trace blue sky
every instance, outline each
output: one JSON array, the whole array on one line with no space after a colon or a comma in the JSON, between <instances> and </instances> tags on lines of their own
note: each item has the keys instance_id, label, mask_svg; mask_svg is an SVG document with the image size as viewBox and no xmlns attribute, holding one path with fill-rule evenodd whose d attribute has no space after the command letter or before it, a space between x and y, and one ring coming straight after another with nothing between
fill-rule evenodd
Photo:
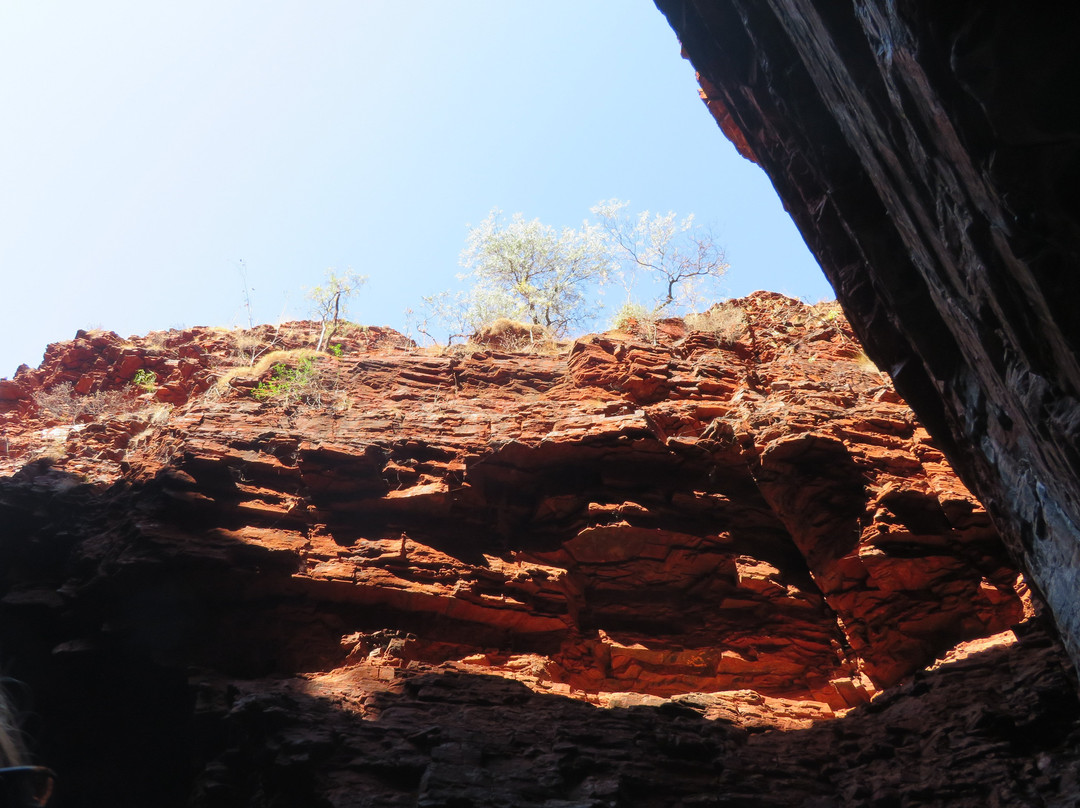
<instances>
[{"instance_id":1,"label":"blue sky","mask_svg":"<svg viewBox=\"0 0 1080 808\"><path fill-rule=\"evenodd\" d=\"M729 297L764 287L814 301L833 294L761 170L738 156L700 103L692 71L666 21L649 0L546 0L542 3L486 0L364 0L144 2L140 0L4 0L0 5L0 197L0 376L10 376L20 362L37 365L47 342L71 338L79 328L105 327L126 336L169 327L247 324L239 263L246 265L256 322L304 318L310 311L303 290L319 283L327 268L353 269L371 278L350 314L359 323L405 327L404 309L419 307L420 296L455 287L467 224L478 224L493 207L560 227L579 226L594 204L613 197L631 201L633 208L693 214L716 231L732 266L723 285Z\"/></svg>"}]
</instances>

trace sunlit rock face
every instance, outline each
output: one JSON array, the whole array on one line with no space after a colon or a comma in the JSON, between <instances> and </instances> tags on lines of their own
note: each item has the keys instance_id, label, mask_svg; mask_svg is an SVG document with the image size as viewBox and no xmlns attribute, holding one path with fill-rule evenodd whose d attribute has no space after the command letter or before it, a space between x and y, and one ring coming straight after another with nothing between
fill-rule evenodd
<instances>
[{"instance_id":1,"label":"sunlit rock face","mask_svg":"<svg viewBox=\"0 0 1080 808\"><path fill-rule=\"evenodd\" d=\"M604 805L720 805L733 794L762 805L904 800L925 787L925 771L894 759L915 759L932 739L957 805L1071 794L1077 704L1055 643L992 524L890 383L863 354L838 307L759 292L715 309L692 328L676 320L595 335L539 353L473 348L443 354L421 350L389 329L352 327L333 341L337 355L311 356L317 323L238 333L202 328L129 339L95 331L50 347L41 369L23 369L2 389L0 654L33 695L31 730L43 761L60 771L67 805ZM290 390L272 364L297 367L304 384ZM1009 771L1057 772L1013 784Z\"/></svg>"},{"instance_id":2,"label":"sunlit rock face","mask_svg":"<svg viewBox=\"0 0 1080 808\"><path fill-rule=\"evenodd\" d=\"M1080 655L1080 366L1078 360L1080 281L1080 200L1075 191L1080 174L1080 68L1070 54L1080 30L1080 8L1069 4L1030 6L976 2L813 2L809 0L657 0L698 72L705 101L729 139L767 172L830 280L866 350L890 375L989 511L1009 545L1045 596L1075 662Z\"/></svg>"}]
</instances>

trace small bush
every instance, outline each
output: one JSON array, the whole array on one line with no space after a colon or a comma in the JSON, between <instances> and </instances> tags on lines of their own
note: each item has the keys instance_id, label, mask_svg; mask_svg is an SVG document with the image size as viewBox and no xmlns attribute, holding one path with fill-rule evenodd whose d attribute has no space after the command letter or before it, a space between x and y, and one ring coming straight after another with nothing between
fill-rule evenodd
<instances>
[{"instance_id":1,"label":"small bush","mask_svg":"<svg viewBox=\"0 0 1080 808\"><path fill-rule=\"evenodd\" d=\"M324 391L321 384L320 374L313 358L302 359L295 367L279 363L273 366L270 378L260 383L252 393L253 397L261 401L273 401L285 405L301 402L315 406L321 406Z\"/></svg>"},{"instance_id":2,"label":"small bush","mask_svg":"<svg viewBox=\"0 0 1080 808\"><path fill-rule=\"evenodd\" d=\"M162 331L149 332L144 339L144 343L147 348L156 351L162 351L167 349L169 333Z\"/></svg>"},{"instance_id":3,"label":"small bush","mask_svg":"<svg viewBox=\"0 0 1080 808\"><path fill-rule=\"evenodd\" d=\"M462 358L468 357L475 353L484 351L487 347L470 341L467 342L455 343L447 345L431 345L421 349L420 354L426 356L448 356Z\"/></svg>"},{"instance_id":4,"label":"small bush","mask_svg":"<svg viewBox=\"0 0 1080 808\"><path fill-rule=\"evenodd\" d=\"M647 340L654 344L657 340L658 332L657 325L658 319L655 311L648 309L642 304L627 301L616 313L613 322L614 327L621 330Z\"/></svg>"},{"instance_id":5,"label":"small bush","mask_svg":"<svg viewBox=\"0 0 1080 808\"><path fill-rule=\"evenodd\" d=\"M40 411L60 420L69 420L74 422L77 413L81 411L81 403L74 398L72 387L70 383L65 382L46 390L41 390L33 392L33 399Z\"/></svg>"},{"instance_id":6,"label":"small bush","mask_svg":"<svg viewBox=\"0 0 1080 808\"><path fill-rule=\"evenodd\" d=\"M40 411L56 420L74 423L80 420L94 420L104 417L114 416L131 408L132 402L131 397L120 391L99 391L91 394L79 395L74 392L70 383L64 382L46 390L37 391L33 395L33 399Z\"/></svg>"},{"instance_id":7,"label":"small bush","mask_svg":"<svg viewBox=\"0 0 1080 808\"><path fill-rule=\"evenodd\" d=\"M132 384L136 387L147 393L153 393L157 388L157 378L155 372L142 369L138 369L133 377Z\"/></svg>"}]
</instances>

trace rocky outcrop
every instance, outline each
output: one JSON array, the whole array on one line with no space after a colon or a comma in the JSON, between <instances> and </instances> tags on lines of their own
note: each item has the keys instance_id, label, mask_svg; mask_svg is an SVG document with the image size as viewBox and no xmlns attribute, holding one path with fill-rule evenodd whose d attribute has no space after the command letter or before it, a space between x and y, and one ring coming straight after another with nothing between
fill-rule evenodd
<instances>
[{"instance_id":1,"label":"rocky outcrop","mask_svg":"<svg viewBox=\"0 0 1080 808\"><path fill-rule=\"evenodd\" d=\"M1074 660L1080 660L1080 460L1080 373L1075 305L1080 296L1075 266L1080 250L1074 187L1080 156L1075 91L1080 74L1067 55L1080 27L1077 7L1025 7L980 3L881 2L829 3L806 0L657 0L699 74L705 103L740 152L763 166L829 278L867 352L892 378L985 506L1052 609Z\"/></svg>"},{"instance_id":2,"label":"rocky outcrop","mask_svg":"<svg viewBox=\"0 0 1080 808\"><path fill-rule=\"evenodd\" d=\"M32 688L41 755L79 789L66 804L100 804L118 793L105 760L128 760L130 804L325 804L524 805L721 804L729 792L787 804L794 795L855 805L864 793L907 798L919 788L906 772L867 786L850 772L871 772L890 754L857 750L863 736L910 758L933 737L955 750L971 795L1070 794L1075 781L1059 774L1010 785L1005 772L1029 765L1074 771L1071 723L1077 707L1056 647L988 518L883 375L864 357L839 309L757 292L686 324L594 335L544 355L469 348L435 355L384 329L353 329L332 341L335 356L311 353L312 323L234 334L204 328L128 340L96 332L50 348L41 369L22 369L4 389L2 421L0 646L11 672ZM1004 689L1001 702L941 723L935 713L964 689ZM991 669L953 675L981 663L956 659L919 673L959 643L983 639ZM1001 746L1012 725L1048 730L1028 745ZM988 749L996 762L982 770L963 761ZM776 776L788 790L768 796Z\"/></svg>"}]
</instances>

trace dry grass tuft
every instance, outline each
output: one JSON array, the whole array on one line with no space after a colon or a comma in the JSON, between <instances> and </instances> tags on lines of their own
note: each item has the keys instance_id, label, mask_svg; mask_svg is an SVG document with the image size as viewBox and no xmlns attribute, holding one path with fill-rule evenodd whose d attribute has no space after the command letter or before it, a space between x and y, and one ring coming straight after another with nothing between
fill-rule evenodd
<instances>
[{"instance_id":1,"label":"dry grass tuft","mask_svg":"<svg viewBox=\"0 0 1080 808\"><path fill-rule=\"evenodd\" d=\"M837 300L823 300L809 306L810 314L819 318L825 323L831 324L838 319L843 319L844 315L842 309Z\"/></svg>"},{"instance_id":2,"label":"dry grass tuft","mask_svg":"<svg viewBox=\"0 0 1080 808\"><path fill-rule=\"evenodd\" d=\"M159 352L164 351L167 347L170 334L166 331L151 331L144 338L144 344L147 349Z\"/></svg>"},{"instance_id":3,"label":"dry grass tuft","mask_svg":"<svg viewBox=\"0 0 1080 808\"><path fill-rule=\"evenodd\" d=\"M40 412L54 420L73 424L81 420L94 420L104 417L112 417L126 411L130 411L134 405L134 398L129 391L103 391L82 395L76 394L70 383L64 382L46 390L35 391L33 399Z\"/></svg>"},{"instance_id":4,"label":"dry grass tuft","mask_svg":"<svg viewBox=\"0 0 1080 808\"><path fill-rule=\"evenodd\" d=\"M237 329L231 332L234 350L237 357L248 366L253 366L260 357L273 350L279 339L279 329L275 328L272 335L268 337L262 333L260 328L254 329Z\"/></svg>"},{"instance_id":5,"label":"dry grass tuft","mask_svg":"<svg viewBox=\"0 0 1080 808\"><path fill-rule=\"evenodd\" d=\"M688 329L711 334L716 338L718 345L725 347L733 345L746 333L748 326L745 313L739 306L728 303L719 303L702 313L686 315L685 322Z\"/></svg>"},{"instance_id":6,"label":"dry grass tuft","mask_svg":"<svg viewBox=\"0 0 1080 808\"><path fill-rule=\"evenodd\" d=\"M852 360L861 371L872 373L879 373L883 372L863 350L860 350Z\"/></svg>"},{"instance_id":7,"label":"dry grass tuft","mask_svg":"<svg viewBox=\"0 0 1080 808\"><path fill-rule=\"evenodd\" d=\"M529 351L539 346L553 341L546 328L536 324L529 324L507 318L499 318L490 324L485 326L470 337L469 342L492 349L513 352Z\"/></svg>"}]
</instances>

